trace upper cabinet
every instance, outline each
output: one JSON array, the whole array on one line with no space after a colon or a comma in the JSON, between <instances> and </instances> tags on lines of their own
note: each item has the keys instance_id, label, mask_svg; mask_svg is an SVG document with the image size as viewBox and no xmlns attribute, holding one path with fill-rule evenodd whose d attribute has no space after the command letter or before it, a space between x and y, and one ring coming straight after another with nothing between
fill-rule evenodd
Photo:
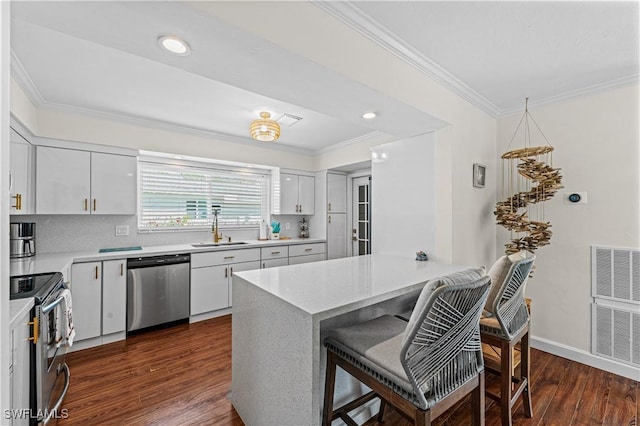
<instances>
[{"instance_id":1,"label":"upper cabinet","mask_svg":"<svg viewBox=\"0 0 640 426\"><path fill-rule=\"evenodd\" d=\"M274 210L274 213L284 215L288 214L297 215L313 215L315 208L315 178L312 176L300 175L285 173L280 173L280 211Z\"/></svg>"},{"instance_id":2,"label":"upper cabinet","mask_svg":"<svg viewBox=\"0 0 640 426\"><path fill-rule=\"evenodd\" d=\"M13 129L11 129L10 144L10 215L27 214L32 214L35 212L33 198L33 146L18 133Z\"/></svg>"},{"instance_id":3,"label":"upper cabinet","mask_svg":"<svg viewBox=\"0 0 640 426\"><path fill-rule=\"evenodd\" d=\"M102 153L45 146L38 146L36 160L36 214L125 214L132 215L136 213L137 170L137 160L135 156Z\"/></svg>"},{"instance_id":4,"label":"upper cabinet","mask_svg":"<svg viewBox=\"0 0 640 426\"><path fill-rule=\"evenodd\" d=\"M327 175L327 213L347 213L347 179L346 175L329 173Z\"/></svg>"}]
</instances>

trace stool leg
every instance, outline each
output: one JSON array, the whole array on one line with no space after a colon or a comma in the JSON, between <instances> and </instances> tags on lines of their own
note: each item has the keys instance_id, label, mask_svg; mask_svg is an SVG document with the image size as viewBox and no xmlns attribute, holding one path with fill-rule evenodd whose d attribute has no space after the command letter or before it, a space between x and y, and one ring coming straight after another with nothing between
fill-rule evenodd
<instances>
[{"instance_id":1,"label":"stool leg","mask_svg":"<svg viewBox=\"0 0 640 426\"><path fill-rule=\"evenodd\" d=\"M532 403L531 398L530 364L530 351L529 332L527 331L522 338L521 343L521 376L527 380L525 388L523 392L523 401L525 416L529 418L533 417Z\"/></svg>"},{"instance_id":2,"label":"stool leg","mask_svg":"<svg viewBox=\"0 0 640 426\"><path fill-rule=\"evenodd\" d=\"M377 420L379 423L383 422L384 414L384 412L386 404L384 400L382 399L380 399L380 408L377 416Z\"/></svg>"},{"instance_id":3,"label":"stool leg","mask_svg":"<svg viewBox=\"0 0 640 426\"><path fill-rule=\"evenodd\" d=\"M484 426L485 422L485 381L484 372L481 372L478 377L478 386L474 390L472 394L472 410L473 426Z\"/></svg>"},{"instance_id":4,"label":"stool leg","mask_svg":"<svg viewBox=\"0 0 640 426\"><path fill-rule=\"evenodd\" d=\"M501 340L501 382L500 401L502 426L512 426L511 402L512 388L513 360L512 346L508 340Z\"/></svg>"},{"instance_id":5,"label":"stool leg","mask_svg":"<svg viewBox=\"0 0 640 426\"><path fill-rule=\"evenodd\" d=\"M335 380L336 369L335 356L333 352L327 350L326 376L325 381L325 390L323 412L323 426L330 426L332 422L333 412L333 403Z\"/></svg>"}]
</instances>

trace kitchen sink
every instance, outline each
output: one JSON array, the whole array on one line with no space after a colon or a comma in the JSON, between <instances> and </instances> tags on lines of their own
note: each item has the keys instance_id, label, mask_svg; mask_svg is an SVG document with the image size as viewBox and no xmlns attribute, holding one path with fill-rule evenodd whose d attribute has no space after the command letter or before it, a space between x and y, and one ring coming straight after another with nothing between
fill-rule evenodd
<instances>
[{"instance_id":1,"label":"kitchen sink","mask_svg":"<svg viewBox=\"0 0 640 426\"><path fill-rule=\"evenodd\" d=\"M204 242L193 244L191 245L194 247L210 247L227 246L240 245L247 244L249 243L242 241L238 241L240 242L217 242L219 243L211 242Z\"/></svg>"}]
</instances>

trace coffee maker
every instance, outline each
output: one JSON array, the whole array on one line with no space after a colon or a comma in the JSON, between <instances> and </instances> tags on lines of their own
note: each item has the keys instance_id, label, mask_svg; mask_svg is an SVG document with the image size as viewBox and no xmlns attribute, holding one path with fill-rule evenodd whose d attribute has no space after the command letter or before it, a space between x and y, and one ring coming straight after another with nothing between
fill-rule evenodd
<instances>
[{"instance_id":1,"label":"coffee maker","mask_svg":"<svg viewBox=\"0 0 640 426\"><path fill-rule=\"evenodd\" d=\"M20 258L32 256L36 255L35 240L35 223L27 222L23 223L10 223L10 258Z\"/></svg>"}]
</instances>

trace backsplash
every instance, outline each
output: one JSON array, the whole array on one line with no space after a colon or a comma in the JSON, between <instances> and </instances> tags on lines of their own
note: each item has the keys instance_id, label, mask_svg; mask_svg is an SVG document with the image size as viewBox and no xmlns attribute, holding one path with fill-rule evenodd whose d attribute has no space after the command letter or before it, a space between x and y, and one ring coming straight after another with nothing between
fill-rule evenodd
<instances>
[{"instance_id":1,"label":"backsplash","mask_svg":"<svg viewBox=\"0 0 640 426\"><path fill-rule=\"evenodd\" d=\"M137 233L137 216L104 215L21 215L11 217L11 222L36 222L36 254L59 252L88 251L104 248L132 246L138 245L145 246L184 244L212 241L212 232L201 231ZM258 238L258 229L243 230L235 229L222 232L224 238L231 236L233 241L246 240L254 240ZM115 226L129 226L129 236L115 236Z\"/></svg>"}]
</instances>

